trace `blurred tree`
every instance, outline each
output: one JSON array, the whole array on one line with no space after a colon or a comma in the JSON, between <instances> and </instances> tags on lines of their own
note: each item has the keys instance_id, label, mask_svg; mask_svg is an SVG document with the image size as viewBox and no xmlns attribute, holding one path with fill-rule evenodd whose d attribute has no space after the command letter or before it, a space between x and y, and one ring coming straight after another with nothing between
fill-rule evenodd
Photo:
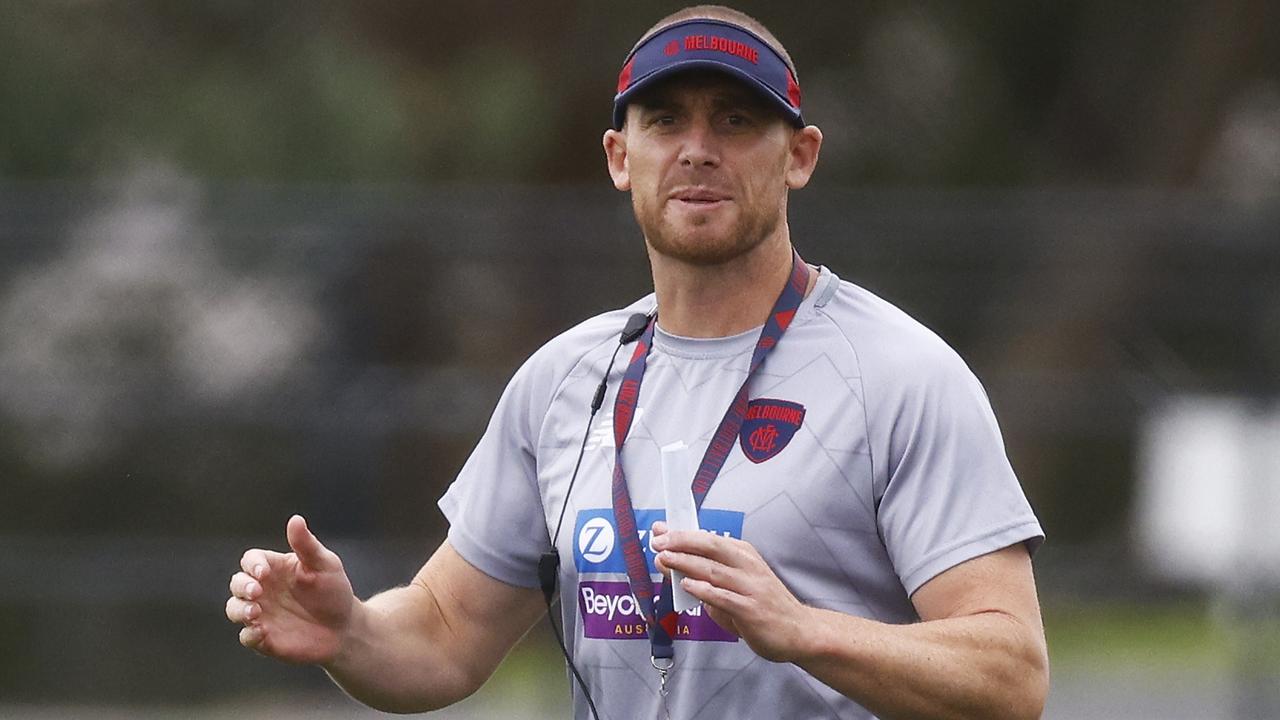
<instances>
[{"instance_id":1,"label":"blurred tree","mask_svg":"<svg viewBox=\"0 0 1280 720\"><path fill-rule=\"evenodd\" d=\"M176 5L153 0L126 3L16 2L0 8L0 177L20 178L110 175L138 157L164 157L201 177L288 180L366 180L602 182L599 143L617 67L640 31L679 3L632 3L618 8L571 0L517 6L491 0L461 5L341 0L313 3L212 2ZM966 185L1062 184L1132 182L1160 186L1193 184L1233 95L1259 77L1276 77L1279 10L1264 0L1152 5L1096 2L943 2L838 4L801 0L784 13L759 0L739 4L768 22L798 58L810 116L829 136L820 177L835 183Z\"/></svg>"}]
</instances>

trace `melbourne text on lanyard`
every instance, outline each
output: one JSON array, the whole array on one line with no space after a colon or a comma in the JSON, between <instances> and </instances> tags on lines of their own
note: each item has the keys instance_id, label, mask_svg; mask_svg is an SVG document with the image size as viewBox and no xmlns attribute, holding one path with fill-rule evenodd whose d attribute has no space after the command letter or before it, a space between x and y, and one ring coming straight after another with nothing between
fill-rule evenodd
<instances>
[{"instance_id":1,"label":"melbourne text on lanyard","mask_svg":"<svg viewBox=\"0 0 1280 720\"><path fill-rule=\"evenodd\" d=\"M615 463L612 480L612 502L618 536L621 542L630 587L647 624L655 666L662 674L665 688L665 672L671 668L674 656L672 640L676 631L677 615L674 611L669 577L664 579L661 591L655 596L645 557L641 548L635 516L622 464L622 449L634 416L656 325L656 316L650 319L635 348L615 400L614 417ZM790 324L805 295L810 275L810 269L793 250L791 274L787 283L778 297L755 345L747 376L727 410L706 450L692 481L692 492L696 508L700 509L705 498L734 445L748 407L748 384L770 351L775 347Z\"/></svg>"}]
</instances>

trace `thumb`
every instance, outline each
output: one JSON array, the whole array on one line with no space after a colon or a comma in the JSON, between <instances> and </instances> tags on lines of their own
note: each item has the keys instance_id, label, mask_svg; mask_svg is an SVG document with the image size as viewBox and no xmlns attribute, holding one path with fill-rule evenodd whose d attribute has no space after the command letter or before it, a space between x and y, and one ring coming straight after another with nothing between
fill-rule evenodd
<instances>
[{"instance_id":1,"label":"thumb","mask_svg":"<svg viewBox=\"0 0 1280 720\"><path fill-rule=\"evenodd\" d=\"M326 548L309 529L303 516L294 514L289 520L286 529L287 540L290 547L297 555L303 566L312 570L324 570L331 569L336 560L336 555Z\"/></svg>"}]
</instances>

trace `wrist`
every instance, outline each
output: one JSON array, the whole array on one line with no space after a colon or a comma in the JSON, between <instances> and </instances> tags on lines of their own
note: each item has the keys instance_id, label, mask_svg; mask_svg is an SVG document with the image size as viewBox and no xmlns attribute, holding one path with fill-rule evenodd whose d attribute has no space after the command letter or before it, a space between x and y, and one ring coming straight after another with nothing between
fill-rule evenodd
<instances>
[{"instance_id":1,"label":"wrist","mask_svg":"<svg viewBox=\"0 0 1280 720\"><path fill-rule=\"evenodd\" d=\"M790 662L803 666L829 656L833 636L839 631L832 622L836 615L831 611L803 605L803 610L799 617Z\"/></svg>"},{"instance_id":2,"label":"wrist","mask_svg":"<svg viewBox=\"0 0 1280 720\"><path fill-rule=\"evenodd\" d=\"M335 630L335 649L332 657L320 665L331 674L341 673L343 668L359 663L356 659L360 652L360 646L368 636L371 623L371 610L365 603L353 595L351 609L344 627Z\"/></svg>"}]
</instances>

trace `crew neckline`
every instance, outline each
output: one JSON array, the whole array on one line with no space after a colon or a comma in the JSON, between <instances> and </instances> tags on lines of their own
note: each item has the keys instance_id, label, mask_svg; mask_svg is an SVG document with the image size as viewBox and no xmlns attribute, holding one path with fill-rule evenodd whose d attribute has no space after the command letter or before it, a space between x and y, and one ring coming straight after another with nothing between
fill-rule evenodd
<instances>
[{"instance_id":1,"label":"crew neckline","mask_svg":"<svg viewBox=\"0 0 1280 720\"><path fill-rule=\"evenodd\" d=\"M654 349L673 356L692 359L707 359L732 357L752 350L762 330L763 325L729 336L713 338L698 338L675 335L664 331L659 323L654 332ZM837 276L825 266L817 266L818 277L812 290L802 301L789 327L794 327L803 323L813 316L815 307L820 307L828 301Z\"/></svg>"}]
</instances>

